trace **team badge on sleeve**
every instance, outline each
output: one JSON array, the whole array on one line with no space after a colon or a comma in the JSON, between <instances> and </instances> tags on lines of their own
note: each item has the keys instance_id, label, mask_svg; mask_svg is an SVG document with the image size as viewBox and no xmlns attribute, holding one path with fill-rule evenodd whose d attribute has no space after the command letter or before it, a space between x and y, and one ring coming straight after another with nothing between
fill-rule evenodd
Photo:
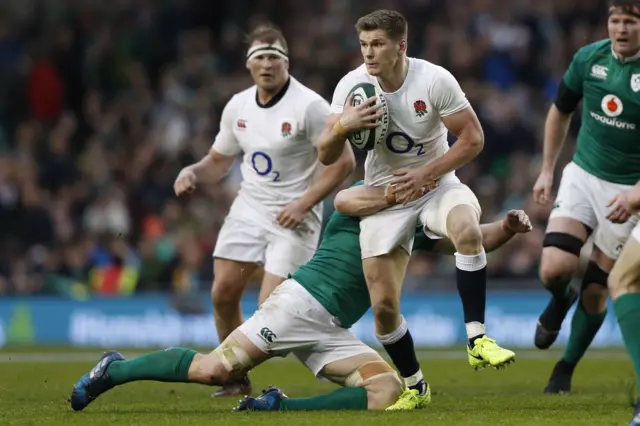
<instances>
[{"instance_id":1,"label":"team badge on sleeve","mask_svg":"<svg viewBox=\"0 0 640 426\"><path fill-rule=\"evenodd\" d=\"M416 100L413 105L415 112L418 117L422 117L427 114L427 107L425 102L421 100Z\"/></svg>"},{"instance_id":2,"label":"team badge on sleeve","mask_svg":"<svg viewBox=\"0 0 640 426\"><path fill-rule=\"evenodd\" d=\"M283 137L287 137L291 136L292 132L292 125L288 122L283 122L281 126L281 133Z\"/></svg>"},{"instance_id":3,"label":"team badge on sleeve","mask_svg":"<svg viewBox=\"0 0 640 426\"><path fill-rule=\"evenodd\" d=\"M631 83L631 89L635 92L636 92L640 91L640 74L633 74L632 73L630 85Z\"/></svg>"}]
</instances>

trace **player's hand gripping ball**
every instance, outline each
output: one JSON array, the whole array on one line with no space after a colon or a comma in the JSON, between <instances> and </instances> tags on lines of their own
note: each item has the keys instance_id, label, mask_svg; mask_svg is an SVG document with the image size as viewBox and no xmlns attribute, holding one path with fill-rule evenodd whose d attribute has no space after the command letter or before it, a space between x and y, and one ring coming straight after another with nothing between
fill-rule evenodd
<instances>
[{"instance_id":1,"label":"player's hand gripping ball","mask_svg":"<svg viewBox=\"0 0 640 426\"><path fill-rule=\"evenodd\" d=\"M352 88L347 97L347 101L350 101L352 108L346 108L343 117L348 118L351 124L355 124L354 128L351 132L348 137L349 142L355 147L362 150L372 150L376 144L385 140L389 126L389 111L387 102L383 93L374 85L370 83L359 83ZM350 117L344 117L347 113Z\"/></svg>"}]
</instances>

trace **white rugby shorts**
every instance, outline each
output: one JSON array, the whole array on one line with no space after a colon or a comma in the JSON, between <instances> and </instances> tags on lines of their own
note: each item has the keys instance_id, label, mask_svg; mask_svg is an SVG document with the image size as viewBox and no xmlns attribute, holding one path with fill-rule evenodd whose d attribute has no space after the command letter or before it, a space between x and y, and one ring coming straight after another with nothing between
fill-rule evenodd
<instances>
[{"instance_id":1,"label":"white rugby shorts","mask_svg":"<svg viewBox=\"0 0 640 426\"><path fill-rule=\"evenodd\" d=\"M416 226L422 224L425 234L431 238L442 238L448 236L447 227L447 217L453 208L459 205L470 205L477 214L479 221L481 214L481 209L477 198L470 189L455 178L441 184L421 198L405 206L395 206L370 216L363 218L360 223L360 243L363 259L374 257L389 253L399 246L410 254L412 249Z\"/></svg>"},{"instance_id":2,"label":"white rugby shorts","mask_svg":"<svg viewBox=\"0 0 640 426\"><path fill-rule=\"evenodd\" d=\"M238 328L251 341L264 352L276 356L285 356L292 352L316 377L321 377L321 370L330 363L362 354L378 353L356 338L350 331L339 326L339 321L333 316L303 287L293 279L288 279L278 286L254 314Z\"/></svg>"},{"instance_id":3,"label":"white rugby shorts","mask_svg":"<svg viewBox=\"0 0 640 426\"><path fill-rule=\"evenodd\" d=\"M633 185L625 185L608 182L598 178L587 172L576 164L570 161L563 171L557 196L549 219L564 217L575 219L594 230L594 243L605 255L614 260L618 258L627 239L638 222L638 215L634 216L624 224L614 224L605 218L611 209L606 205L615 195L630 189Z\"/></svg>"}]
</instances>

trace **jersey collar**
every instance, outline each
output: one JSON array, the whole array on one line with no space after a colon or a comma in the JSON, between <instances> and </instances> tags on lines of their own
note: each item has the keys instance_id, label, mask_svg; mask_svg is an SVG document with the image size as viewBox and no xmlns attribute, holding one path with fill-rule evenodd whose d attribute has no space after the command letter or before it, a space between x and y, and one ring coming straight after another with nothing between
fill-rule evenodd
<instances>
[{"instance_id":1,"label":"jersey collar","mask_svg":"<svg viewBox=\"0 0 640 426\"><path fill-rule=\"evenodd\" d=\"M256 91L255 100L257 105L261 108L270 108L274 106L283 98L286 93L291 81L291 77L289 77L287 81L280 91L267 102L268 103L263 104L259 101L257 87Z\"/></svg>"},{"instance_id":2,"label":"jersey collar","mask_svg":"<svg viewBox=\"0 0 640 426\"><path fill-rule=\"evenodd\" d=\"M639 51L634 55L630 57L626 58L625 58L621 60L615 52L612 46L611 50L612 54L616 60L617 60L622 63L627 63L640 59L640 51Z\"/></svg>"}]
</instances>

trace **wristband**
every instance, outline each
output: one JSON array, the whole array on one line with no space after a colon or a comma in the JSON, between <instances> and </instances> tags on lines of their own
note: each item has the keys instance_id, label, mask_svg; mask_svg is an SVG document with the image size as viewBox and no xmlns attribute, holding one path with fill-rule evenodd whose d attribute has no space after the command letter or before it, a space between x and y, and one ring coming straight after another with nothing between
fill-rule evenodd
<instances>
[{"instance_id":1,"label":"wristband","mask_svg":"<svg viewBox=\"0 0 640 426\"><path fill-rule=\"evenodd\" d=\"M393 186L389 185L385 187L385 198L388 206L389 205L395 205L397 202L395 194L395 189Z\"/></svg>"},{"instance_id":2,"label":"wristband","mask_svg":"<svg viewBox=\"0 0 640 426\"><path fill-rule=\"evenodd\" d=\"M347 137L349 133L342 125L339 120L334 124L333 128L336 133L338 136L346 138Z\"/></svg>"}]
</instances>

